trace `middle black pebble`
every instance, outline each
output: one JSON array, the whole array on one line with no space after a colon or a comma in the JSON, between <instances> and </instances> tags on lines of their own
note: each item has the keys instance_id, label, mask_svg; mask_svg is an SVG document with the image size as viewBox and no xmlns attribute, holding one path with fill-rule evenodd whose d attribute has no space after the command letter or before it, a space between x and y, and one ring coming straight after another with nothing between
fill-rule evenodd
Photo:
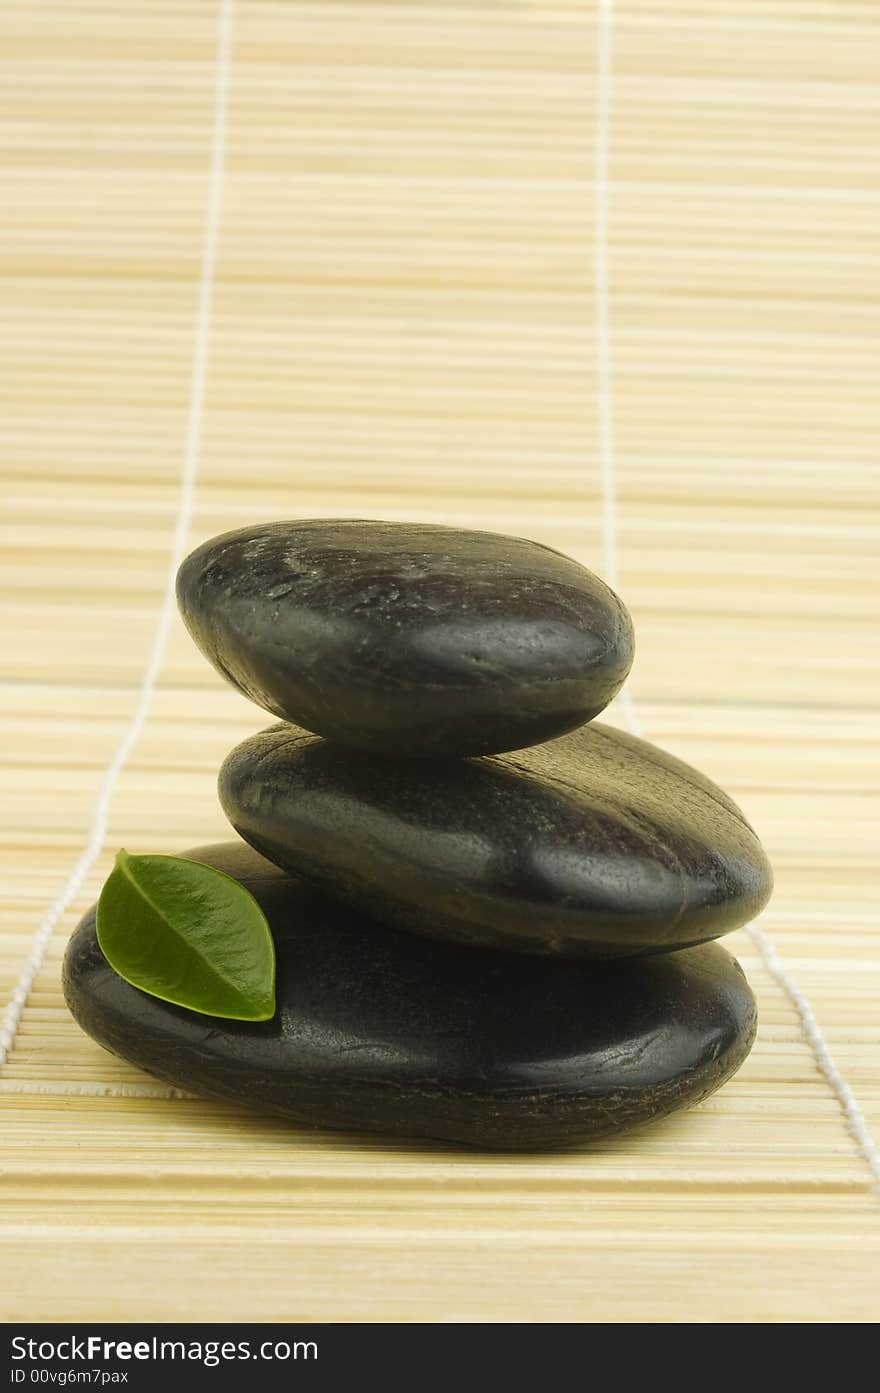
<instances>
[{"instance_id":1,"label":"middle black pebble","mask_svg":"<svg viewBox=\"0 0 880 1393\"><path fill-rule=\"evenodd\" d=\"M227 757L218 779L221 805L235 828L253 847L279 865L376 918L419 934L475 945L542 954L606 958L672 951L721 936L758 914L769 896L772 874L759 840L732 799L702 774L656 747L596 722L568 735L514 754L449 761L406 760L360 755L283 723L244 741Z\"/></svg>"}]
</instances>

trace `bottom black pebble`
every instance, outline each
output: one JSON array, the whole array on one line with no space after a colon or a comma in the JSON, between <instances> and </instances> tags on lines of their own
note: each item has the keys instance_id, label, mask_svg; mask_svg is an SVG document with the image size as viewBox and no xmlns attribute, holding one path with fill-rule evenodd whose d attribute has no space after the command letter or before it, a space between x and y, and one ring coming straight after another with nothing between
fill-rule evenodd
<instances>
[{"instance_id":1,"label":"bottom black pebble","mask_svg":"<svg viewBox=\"0 0 880 1393\"><path fill-rule=\"evenodd\" d=\"M277 950L277 1013L269 1023L242 1023L206 1017L149 997L120 978L104 959L96 939L94 908L86 914L69 942L64 967L65 997L77 1021L99 1044L176 1086L283 1116L296 1125L449 1140L484 1149L524 1151L570 1147L652 1121L704 1098L733 1074L748 1054L756 1029L755 1000L738 963L715 943L659 957L602 963L550 960L446 944L386 928L284 874L243 843L229 842L185 853L240 880L260 902L272 928Z\"/></svg>"}]
</instances>

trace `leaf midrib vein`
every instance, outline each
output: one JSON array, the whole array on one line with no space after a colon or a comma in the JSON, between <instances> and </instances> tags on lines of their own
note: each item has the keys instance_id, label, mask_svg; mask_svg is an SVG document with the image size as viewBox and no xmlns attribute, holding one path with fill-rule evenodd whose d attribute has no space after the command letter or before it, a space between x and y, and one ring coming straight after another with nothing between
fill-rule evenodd
<instances>
[{"instance_id":1,"label":"leaf midrib vein","mask_svg":"<svg viewBox=\"0 0 880 1393\"><path fill-rule=\"evenodd\" d=\"M250 1003L251 998L245 995L237 984L219 972L165 914L149 893L138 881L130 871L130 857L119 866L125 878L135 890L142 897L155 913L169 928L175 936L198 960L204 966L215 981L232 990L241 1001Z\"/></svg>"}]
</instances>

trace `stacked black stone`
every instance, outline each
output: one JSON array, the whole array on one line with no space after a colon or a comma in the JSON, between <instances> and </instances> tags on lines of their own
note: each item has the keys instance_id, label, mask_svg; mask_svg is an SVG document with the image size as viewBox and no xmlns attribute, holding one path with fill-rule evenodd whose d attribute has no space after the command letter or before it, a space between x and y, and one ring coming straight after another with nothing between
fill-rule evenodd
<instances>
[{"instance_id":1,"label":"stacked black stone","mask_svg":"<svg viewBox=\"0 0 880 1393\"><path fill-rule=\"evenodd\" d=\"M264 1025L213 1022L135 991L103 962L88 915L70 949L71 1004L85 1028L115 1051L185 1088L252 1103L303 1124L449 1139L478 1146L522 1150L572 1145L649 1121L705 1097L739 1068L755 1037L755 1000L735 959L711 941L756 916L769 896L772 874L757 837L734 802L706 777L656 747L592 720L621 689L634 656L632 623L620 599L589 571L552 549L522 539L434 526L356 521L310 521L246 528L209 541L183 562L177 596L190 634L218 671L281 721L233 749L220 771L220 802L242 841L188 852L240 879L263 905L275 934L278 965L278 1012Z\"/></svg>"}]
</instances>

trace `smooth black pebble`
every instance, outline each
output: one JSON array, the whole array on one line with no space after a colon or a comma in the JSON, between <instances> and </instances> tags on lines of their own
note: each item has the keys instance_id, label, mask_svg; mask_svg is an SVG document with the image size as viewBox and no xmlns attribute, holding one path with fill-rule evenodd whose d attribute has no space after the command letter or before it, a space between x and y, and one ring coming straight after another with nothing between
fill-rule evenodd
<instances>
[{"instance_id":1,"label":"smooth black pebble","mask_svg":"<svg viewBox=\"0 0 880 1393\"><path fill-rule=\"evenodd\" d=\"M703 775L650 744L597 723L518 754L453 761L424 762L357 755L282 723L246 740L229 754L219 774L219 800L237 832L271 860L379 919L417 933L466 943L539 954L604 958L671 951L718 937L754 917L768 899L773 878L759 840L733 801Z\"/></svg>"},{"instance_id":2,"label":"smooth black pebble","mask_svg":"<svg viewBox=\"0 0 880 1393\"><path fill-rule=\"evenodd\" d=\"M632 664L634 635L628 612L610 588L575 561L536 542L490 533L419 524L340 520L314 520L252 526L209 540L185 559L177 578L178 603L192 638L217 669L247 696L276 715L355 749L415 756L480 754L522 748L575 728L598 714L618 692Z\"/></svg>"},{"instance_id":3,"label":"smooth black pebble","mask_svg":"<svg viewBox=\"0 0 880 1393\"><path fill-rule=\"evenodd\" d=\"M484 1148L529 1150L574 1145L659 1118L704 1098L735 1072L751 1048L756 1026L755 1001L737 961L715 944L668 956L611 964L553 962L428 942L368 920L282 873L242 843L224 843L185 853L237 878L256 896L268 918L276 941L278 1010L272 1021L256 1024L208 1018L148 996L119 977L104 958L96 940L94 908L82 919L68 946L63 975L66 999L80 1026L104 1047L180 1088L278 1113L300 1125L446 1139Z\"/></svg>"}]
</instances>

